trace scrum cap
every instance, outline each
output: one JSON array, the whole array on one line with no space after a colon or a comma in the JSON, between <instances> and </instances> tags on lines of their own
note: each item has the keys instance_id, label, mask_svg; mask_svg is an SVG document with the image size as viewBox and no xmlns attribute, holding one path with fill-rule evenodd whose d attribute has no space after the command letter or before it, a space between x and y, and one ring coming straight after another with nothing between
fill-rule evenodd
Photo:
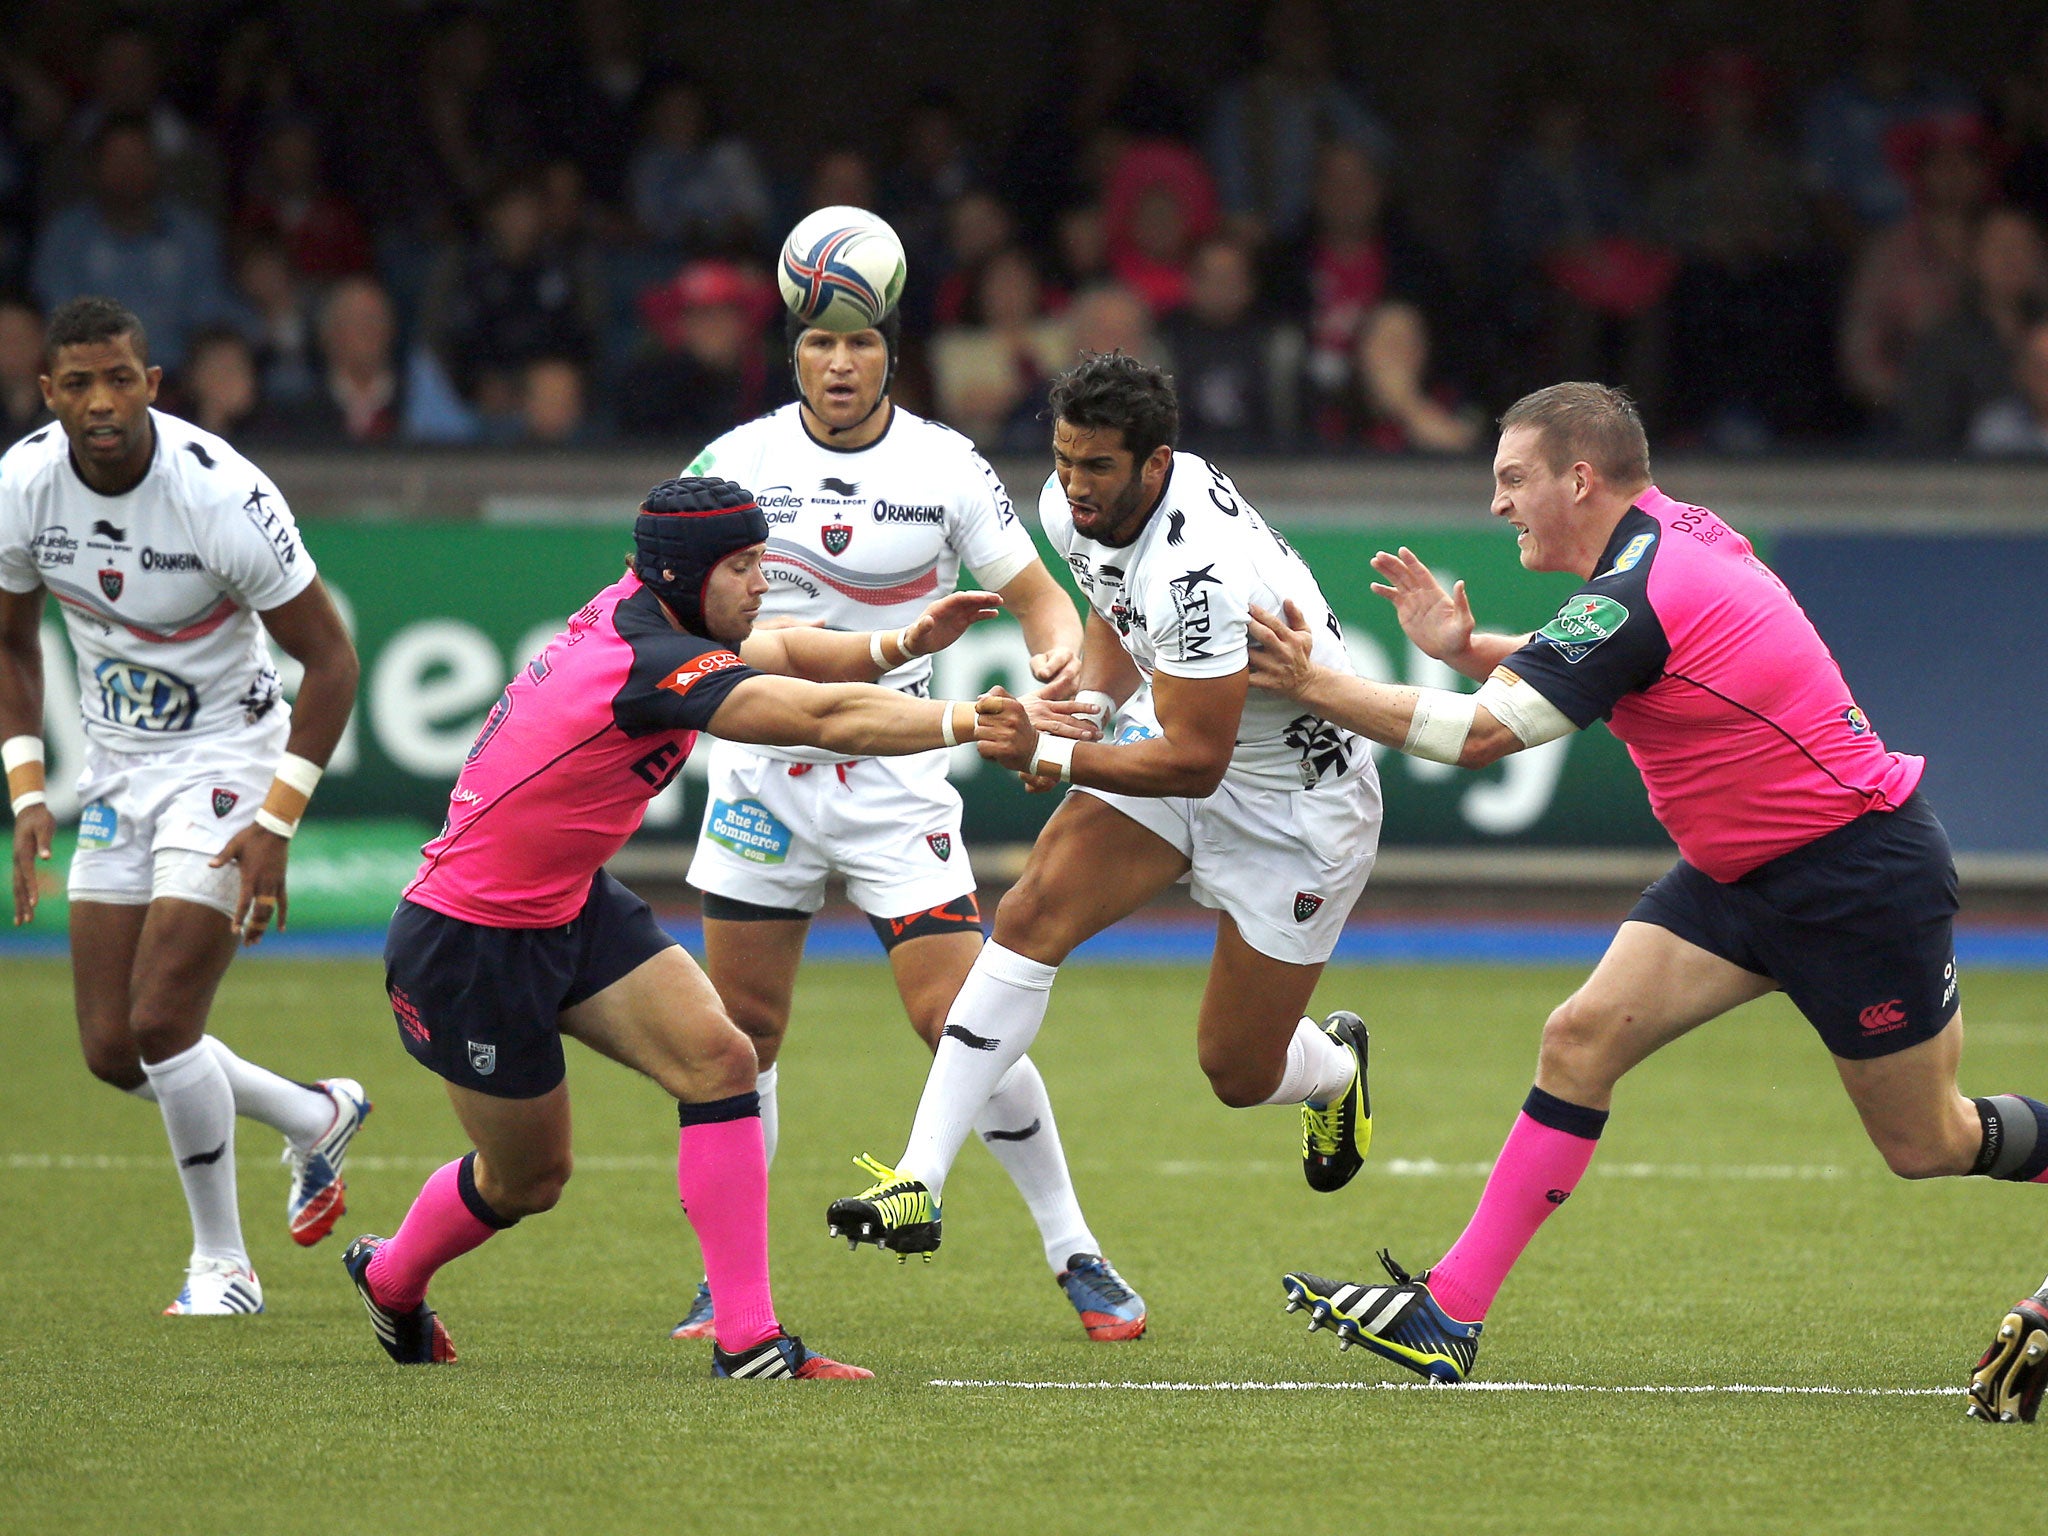
<instances>
[{"instance_id":1,"label":"scrum cap","mask_svg":"<svg viewBox=\"0 0 2048 1536\"><path fill-rule=\"evenodd\" d=\"M635 524L635 574L662 599L688 631L704 636L703 590L718 562L752 545L765 542L769 535L767 522L751 492L725 479L692 476L668 480L653 488L644 500Z\"/></svg>"}]
</instances>

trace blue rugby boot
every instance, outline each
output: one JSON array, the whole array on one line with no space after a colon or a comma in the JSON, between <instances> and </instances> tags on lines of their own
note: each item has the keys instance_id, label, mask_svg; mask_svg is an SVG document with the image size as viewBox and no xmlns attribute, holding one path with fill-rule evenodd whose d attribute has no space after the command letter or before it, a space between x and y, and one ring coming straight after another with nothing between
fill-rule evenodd
<instances>
[{"instance_id":1,"label":"blue rugby boot","mask_svg":"<svg viewBox=\"0 0 2048 1536\"><path fill-rule=\"evenodd\" d=\"M1333 1282L1304 1271L1282 1276L1288 1313L1307 1307L1311 1311L1310 1332L1327 1326L1337 1334L1340 1351L1358 1344L1435 1382L1454 1385L1470 1378L1483 1323L1458 1321L1443 1311L1427 1287L1427 1272L1412 1277L1383 1250L1379 1256L1394 1284Z\"/></svg>"},{"instance_id":2,"label":"blue rugby boot","mask_svg":"<svg viewBox=\"0 0 2048 1536\"><path fill-rule=\"evenodd\" d=\"M691 1340L713 1337L715 1332L714 1306L707 1280L700 1280L695 1296L683 1319L671 1329L670 1338L676 1340Z\"/></svg>"},{"instance_id":3,"label":"blue rugby boot","mask_svg":"<svg viewBox=\"0 0 2048 1536\"><path fill-rule=\"evenodd\" d=\"M296 1244L309 1247L325 1238L346 1210L342 1171L347 1149L373 1107L360 1084L349 1078L323 1080L312 1085L333 1100L334 1112L330 1126L308 1147L300 1147L287 1139L282 1160L292 1170L287 1212L289 1233Z\"/></svg>"},{"instance_id":4,"label":"blue rugby boot","mask_svg":"<svg viewBox=\"0 0 2048 1536\"><path fill-rule=\"evenodd\" d=\"M367 1272L377 1251L387 1239L367 1233L352 1241L341 1260L367 1311L380 1344L394 1362L402 1365L456 1362L457 1356L448 1334L435 1312L424 1301L405 1312L379 1302L372 1293Z\"/></svg>"},{"instance_id":5,"label":"blue rugby boot","mask_svg":"<svg viewBox=\"0 0 2048 1536\"><path fill-rule=\"evenodd\" d=\"M1148 1320L1144 1302L1101 1255L1083 1253L1070 1256L1066 1268L1055 1279L1074 1307L1089 1338L1099 1342L1134 1340L1143 1336Z\"/></svg>"}]
</instances>

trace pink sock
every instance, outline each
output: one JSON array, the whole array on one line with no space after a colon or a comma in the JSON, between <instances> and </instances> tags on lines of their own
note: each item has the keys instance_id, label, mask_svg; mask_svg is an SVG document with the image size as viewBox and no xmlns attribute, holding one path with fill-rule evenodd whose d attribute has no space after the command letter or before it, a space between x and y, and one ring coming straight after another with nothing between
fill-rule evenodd
<instances>
[{"instance_id":1,"label":"pink sock","mask_svg":"<svg viewBox=\"0 0 2048 1536\"><path fill-rule=\"evenodd\" d=\"M767 1242L767 1167L757 1094L750 1092L708 1104L682 1104L677 1171L678 1195L701 1246L706 1279L714 1299L716 1340L721 1349L736 1354L780 1333L770 1290Z\"/></svg>"},{"instance_id":2,"label":"pink sock","mask_svg":"<svg viewBox=\"0 0 2048 1536\"><path fill-rule=\"evenodd\" d=\"M366 1271L372 1292L381 1304L407 1310L423 1301L431 1278L440 1267L474 1249L511 1223L496 1215L476 1191L472 1168L474 1152L435 1171L427 1180L396 1234L379 1248Z\"/></svg>"},{"instance_id":3,"label":"pink sock","mask_svg":"<svg viewBox=\"0 0 2048 1536\"><path fill-rule=\"evenodd\" d=\"M1506 1277L1539 1227L1572 1193L1588 1167L1607 1116L1533 1088L1487 1181L1478 1207L1461 1236L1428 1276L1431 1292L1446 1312L1461 1322L1483 1321Z\"/></svg>"}]
</instances>

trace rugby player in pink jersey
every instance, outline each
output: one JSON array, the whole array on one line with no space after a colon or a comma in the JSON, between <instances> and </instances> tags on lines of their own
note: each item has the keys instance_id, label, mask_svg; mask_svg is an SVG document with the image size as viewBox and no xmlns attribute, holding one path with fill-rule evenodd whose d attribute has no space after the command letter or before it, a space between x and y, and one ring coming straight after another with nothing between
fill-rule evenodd
<instances>
[{"instance_id":1,"label":"rugby player in pink jersey","mask_svg":"<svg viewBox=\"0 0 2048 1536\"><path fill-rule=\"evenodd\" d=\"M387 988L405 1049L441 1076L473 1151L432 1174L394 1237L360 1236L343 1258L385 1349L400 1364L452 1362L455 1350L424 1296L438 1268L558 1199L572 1166L563 1033L657 1081L679 1104L678 1191L718 1300L713 1375L757 1380L870 1376L811 1351L779 1325L769 1288L766 1225L767 1178L751 1041L734 1025L702 971L602 865L640 825L647 803L680 772L700 730L748 743L815 746L865 756L924 752L976 737L976 705L927 701L870 685L882 670L871 635L806 629L752 630L767 585L759 566L769 528L751 493L725 480L686 477L656 486L638 514L630 572L591 600L509 686L482 726L452 793L449 815L401 902L386 939ZM930 606L909 632L919 651L942 649L1000 602L991 593L960 592ZM992 715L1025 707L1003 698L981 703ZM1032 705L1033 716L1050 723L1059 706Z\"/></svg>"},{"instance_id":2,"label":"rugby player in pink jersey","mask_svg":"<svg viewBox=\"0 0 2048 1536\"><path fill-rule=\"evenodd\" d=\"M1383 1253L1392 1284L1339 1283L1299 1271L1283 1279L1290 1309L1433 1380L1460 1382L1471 1372L1482 1324L1507 1273L1543 1221L1570 1197L1591 1160L1619 1078L1662 1046L1741 1004L1781 988L1822 1036L1869 1136L1893 1172L1908 1178L1974 1174L2015 1181L2048 1182L2048 1105L2017 1095L1968 1099L1955 1086L1963 1034L1951 937L1957 884L1946 834L1917 788L1924 761L1885 748L1805 613L1744 537L1711 511L1672 500L1651 482L1646 435L1628 397L1598 384L1563 383L1525 397L1501 418L1492 512L1515 527L1525 569L1574 572L1584 584L1535 635L1477 634L1462 583L1448 593L1408 550L1374 557L1407 636L1423 651L1482 683L1476 694L1373 683L1315 666L1300 616L1256 614L1252 682L1296 699L1329 721L1421 758L1475 769L1605 719L1642 772L1653 810L1679 847L1681 862L1645 892L1587 982L1548 1017L1534 1084L1463 1235L1433 1268L1412 1277ZM1985 1360L1984 1402L2038 1395L2044 1334L2024 1317L2008 1364Z\"/></svg>"}]
</instances>

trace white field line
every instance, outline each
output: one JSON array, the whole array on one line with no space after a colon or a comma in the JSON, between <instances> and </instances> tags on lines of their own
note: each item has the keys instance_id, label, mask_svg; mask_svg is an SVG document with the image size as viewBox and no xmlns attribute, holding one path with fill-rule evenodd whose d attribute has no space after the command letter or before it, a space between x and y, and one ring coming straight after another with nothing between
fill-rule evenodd
<instances>
[{"instance_id":1,"label":"white field line","mask_svg":"<svg viewBox=\"0 0 2048 1536\"><path fill-rule=\"evenodd\" d=\"M1833 1166L1780 1164L1750 1165L1607 1163L1594 1162L1590 1171L1597 1176L1641 1180L1791 1181L1835 1180L1851 1176L1853 1171ZM9 1153L0 1158L0 1171L119 1172L168 1168L168 1154ZM1398 1158L1367 1162L1364 1173L1399 1178L1483 1178L1491 1171L1491 1163ZM1269 1176L1293 1172L1296 1161L1254 1160L1239 1161L1164 1161L1153 1166L1155 1174L1171 1177ZM672 1170L674 1158L646 1155L578 1156L575 1166L578 1173L645 1173ZM347 1169L357 1172L409 1172L434 1170L450 1159L446 1156L353 1154L347 1159Z\"/></svg>"},{"instance_id":2,"label":"white field line","mask_svg":"<svg viewBox=\"0 0 2048 1536\"><path fill-rule=\"evenodd\" d=\"M1758 1395L1872 1397L1961 1397L1961 1388L1879 1388L1740 1384L1718 1385L1603 1385L1560 1383L1474 1381L1448 1387L1426 1382L1357 1381L1353 1382L1283 1381L1201 1382L1025 1381L937 1379L928 1382L929 1387L945 1389L1184 1392L1277 1392L1306 1391L1560 1393L1607 1395Z\"/></svg>"}]
</instances>

